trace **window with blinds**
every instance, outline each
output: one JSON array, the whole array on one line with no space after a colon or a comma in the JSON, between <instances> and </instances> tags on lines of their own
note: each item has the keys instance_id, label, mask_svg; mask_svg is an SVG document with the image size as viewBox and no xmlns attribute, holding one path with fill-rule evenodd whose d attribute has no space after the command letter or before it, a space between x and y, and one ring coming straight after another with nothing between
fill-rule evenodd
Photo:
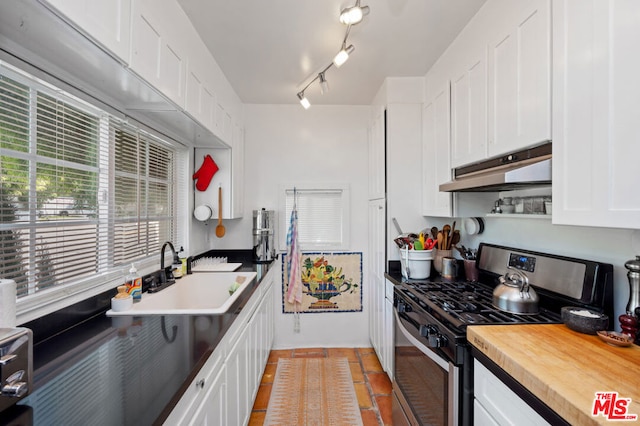
<instances>
[{"instance_id":1,"label":"window with blinds","mask_svg":"<svg viewBox=\"0 0 640 426\"><path fill-rule=\"evenodd\" d=\"M169 144L106 113L20 72L0 66L0 278L16 280L18 299L48 289L85 282L90 283L115 271L121 273L124 265L158 253L162 242L177 238L175 196L176 150Z\"/></svg>"},{"instance_id":2,"label":"window with blinds","mask_svg":"<svg viewBox=\"0 0 640 426\"><path fill-rule=\"evenodd\" d=\"M293 187L284 189L284 215L281 232L281 249L286 251L286 236L289 229L291 213L295 199L298 216L298 240L302 250L325 250L348 249L349 243L348 239L349 233L349 196L348 185L320 185L316 188L304 185L295 185L295 198Z\"/></svg>"}]
</instances>

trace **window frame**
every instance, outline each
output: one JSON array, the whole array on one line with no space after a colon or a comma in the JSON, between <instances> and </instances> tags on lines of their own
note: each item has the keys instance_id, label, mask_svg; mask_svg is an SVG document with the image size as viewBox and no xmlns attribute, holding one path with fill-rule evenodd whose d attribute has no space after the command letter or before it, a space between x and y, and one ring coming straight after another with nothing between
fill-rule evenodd
<instances>
[{"instance_id":1,"label":"window frame","mask_svg":"<svg viewBox=\"0 0 640 426\"><path fill-rule=\"evenodd\" d=\"M342 213L340 219L341 234L342 238L340 242L334 244L328 243L318 243L300 242L300 247L302 251L342 251L350 249L350 188L348 183L298 182L299 183L281 184L279 190L279 209L280 213L279 247L282 252L287 250L286 243L289 227L291 210L287 210L287 199L294 190L301 193L324 192L340 192Z\"/></svg>"},{"instance_id":2,"label":"window frame","mask_svg":"<svg viewBox=\"0 0 640 426\"><path fill-rule=\"evenodd\" d=\"M154 131L143 124L124 116L120 116L107 108L97 106L20 69L0 60L0 70L4 76L21 84L28 86L30 93L42 93L98 117L101 130L104 125L108 126L107 139L103 141L104 133L99 130L97 169L103 169L98 172L96 196L105 199L98 202L96 222L106 221L107 234L112 235L114 222L117 222L113 197L115 173L113 165L115 158L114 151L116 122L125 123L128 129L134 129L140 135L151 140L153 144L164 147L173 153L173 171L170 179L172 198L169 214L173 223L170 233L170 238L176 247L185 246L188 238L188 228L182 227L179 221L185 214L182 210L186 209L188 199L185 191L178 190L188 185L186 172L189 162L189 152L185 145ZM121 264L115 265L113 258L107 259L107 265L96 263L96 267L101 268L94 274L71 280L67 283L38 291L16 299L16 324L22 324L121 285L133 259L140 273L148 273L157 269L159 263L155 253L149 253L140 258L123 260ZM26 153L0 148L0 155L7 155L13 158L23 158L33 164L34 170L39 156L30 149ZM29 189L29 222L26 226L37 226L37 211L34 188ZM33 257L28 256L23 260L29 269L30 276L36 274L29 266L33 264ZM113 242L108 242L107 248L99 247L97 253L108 253L113 246ZM33 107L30 107L29 122L33 121ZM36 246L29 242L29 252ZM36 136L29 135L30 145ZM96 235L96 244L100 244L100 238ZM34 278L29 278L30 286ZM17 226L12 229L25 229ZM33 129L36 124L29 124Z\"/></svg>"}]
</instances>

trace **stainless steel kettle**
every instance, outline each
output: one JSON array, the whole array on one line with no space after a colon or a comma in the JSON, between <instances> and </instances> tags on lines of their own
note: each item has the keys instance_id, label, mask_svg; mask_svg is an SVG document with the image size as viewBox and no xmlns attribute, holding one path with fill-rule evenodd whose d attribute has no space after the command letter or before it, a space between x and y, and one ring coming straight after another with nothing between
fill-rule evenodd
<instances>
[{"instance_id":1,"label":"stainless steel kettle","mask_svg":"<svg viewBox=\"0 0 640 426\"><path fill-rule=\"evenodd\" d=\"M530 287L528 278L524 272L508 267L514 272L508 272L499 278L499 284L493 289L493 305L497 308L504 311L517 314L536 314L539 310L538 306L539 298L534 289Z\"/></svg>"}]
</instances>

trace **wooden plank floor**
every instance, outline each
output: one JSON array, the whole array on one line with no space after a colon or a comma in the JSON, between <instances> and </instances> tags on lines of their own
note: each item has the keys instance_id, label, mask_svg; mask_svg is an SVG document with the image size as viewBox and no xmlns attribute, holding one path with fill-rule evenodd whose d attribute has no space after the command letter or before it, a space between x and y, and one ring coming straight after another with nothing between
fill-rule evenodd
<instances>
[{"instance_id":1,"label":"wooden plank floor","mask_svg":"<svg viewBox=\"0 0 640 426\"><path fill-rule=\"evenodd\" d=\"M349 361L353 381L359 404L364 426L392 425L391 414L391 383L388 376L383 370L373 348L305 348L303 349L279 350L271 351L253 408L249 423L250 426L259 426L263 425L279 358L298 358L302 357L315 358L346 357Z\"/></svg>"}]
</instances>

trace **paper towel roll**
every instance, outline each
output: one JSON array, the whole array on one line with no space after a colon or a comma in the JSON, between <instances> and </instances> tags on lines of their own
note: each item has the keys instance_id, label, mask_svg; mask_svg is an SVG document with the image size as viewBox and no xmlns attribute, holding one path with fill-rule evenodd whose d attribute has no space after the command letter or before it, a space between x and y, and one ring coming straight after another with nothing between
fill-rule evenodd
<instances>
[{"instance_id":1,"label":"paper towel roll","mask_svg":"<svg viewBox=\"0 0 640 426\"><path fill-rule=\"evenodd\" d=\"M14 280L6 279L0 279L0 328L11 328L16 326L16 284Z\"/></svg>"}]
</instances>

